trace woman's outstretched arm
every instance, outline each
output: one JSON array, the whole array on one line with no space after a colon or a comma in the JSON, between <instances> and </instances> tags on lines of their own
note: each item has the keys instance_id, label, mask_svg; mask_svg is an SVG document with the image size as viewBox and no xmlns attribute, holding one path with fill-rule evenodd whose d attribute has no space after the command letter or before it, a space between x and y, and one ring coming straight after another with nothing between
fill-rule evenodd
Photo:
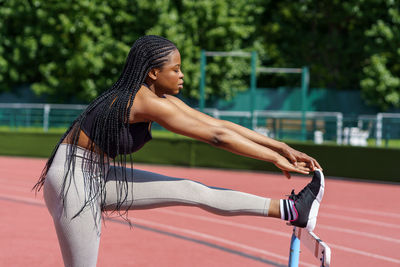
<instances>
[{"instance_id":1,"label":"woman's outstretched arm","mask_svg":"<svg viewBox=\"0 0 400 267\"><path fill-rule=\"evenodd\" d=\"M271 162L285 172L296 172L304 174L308 174L310 170L305 164L297 164L297 166L291 163L283 156L271 149L255 142L250 139L223 125L217 125L214 123L209 123L194 116L171 101L169 97L165 98L160 98L155 95L149 90L143 90L141 89L136 96L134 108L134 115L147 120L155 121L168 130L180 134L202 141L237 154L265 161Z\"/></svg>"},{"instance_id":2,"label":"woman's outstretched arm","mask_svg":"<svg viewBox=\"0 0 400 267\"><path fill-rule=\"evenodd\" d=\"M187 112L192 116L206 123L218 126L223 126L247 138L256 143L269 148L275 151L281 155L287 158L291 163L296 164L299 162L305 162L309 166L312 171L316 168L322 169L318 162L313 158L304 153L303 153L292 148L286 144L260 134L247 128L231 122L230 121L220 120L207 115L188 106L184 102L177 98L173 96L167 96L168 99L179 107Z\"/></svg>"}]
</instances>

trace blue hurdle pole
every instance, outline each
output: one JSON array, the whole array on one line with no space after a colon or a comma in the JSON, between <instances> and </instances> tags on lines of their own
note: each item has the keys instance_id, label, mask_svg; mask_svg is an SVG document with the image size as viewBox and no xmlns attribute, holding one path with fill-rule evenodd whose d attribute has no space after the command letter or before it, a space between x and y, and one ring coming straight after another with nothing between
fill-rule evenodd
<instances>
[{"instance_id":1,"label":"blue hurdle pole","mask_svg":"<svg viewBox=\"0 0 400 267\"><path fill-rule=\"evenodd\" d=\"M291 238L290 253L289 258L289 262L288 266L291 267L298 267L299 263L300 249L300 241L295 234L295 226L293 229L293 233Z\"/></svg>"}]
</instances>

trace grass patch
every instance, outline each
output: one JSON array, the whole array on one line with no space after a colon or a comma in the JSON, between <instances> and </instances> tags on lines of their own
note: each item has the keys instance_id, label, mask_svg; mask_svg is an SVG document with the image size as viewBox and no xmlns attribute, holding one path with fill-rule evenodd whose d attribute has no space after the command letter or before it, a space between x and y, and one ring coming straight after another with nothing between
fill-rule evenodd
<instances>
[{"instance_id":1,"label":"grass patch","mask_svg":"<svg viewBox=\"0 0 400 267\"><path fill-rule=\"evenodd\" d=\"M43 127L14 127L4 126L0 126L0 132L7 133L41 133L45 134ZM56 128L49 128L48 132L46 133L60 133L60 134L64 133L67 129L66 127L58 127Z\"/></svg>"},{"instance_id":2,"label":"grass patch","mask_svg":"<svg viewBox=\"0 0 400 267\"><path fill-rule=\"evenodd\" d=\"M43 135L50 134L63 134L67 129L66 127L52 128L49 129L48 132L44 132L42 127L18 127L0 126L0 133L15 133L20 134L18 133L31 134L45 134ZM162 138L183 139L191 139L191 138L174 133L169 131L163 130L152 130L152 136L155 138Z\"/></svg>"},{"instance_id":3,"label":"grass patch","mask_svg":"<svg viewBox=\"0 0 400 267\"><path fill-rule=\"evenodd\" d=\"M379 146L376 145L376 140L374 139L368 139L368 146L374 147L391 148L400 148L400 139L396 139L382 140L382 144Z\"/></svg>"},{"instance_id":4,"label":"grass patch","mask_svg":"<svg viewBox=\"0 0 400 267\"><path fill-rule=\"evenodd\" d=\"M65 127L55 127L49 128L48 132L44 132L42 127L20 127L0 126L0 133L17 133L48 134L62 134L68 129ZM157 127L153 127L152 134L153 138L167 138L180 140L184 139L192 139L185 136L180 135L166 130L158 129L153 128L161 128L157 124ZM379 146L376 145L376 139L368 139L367 141L368 147L387 148L395 148L400 149L400 139L382 140L382 144ZM302 141L288 139L280 140L280 141L297 144L308 144L313 145L314 143L312 140ZM335 146L337 142L331 141L325 141L323 145L331 145Z\"/></svg>"}]
</instances>

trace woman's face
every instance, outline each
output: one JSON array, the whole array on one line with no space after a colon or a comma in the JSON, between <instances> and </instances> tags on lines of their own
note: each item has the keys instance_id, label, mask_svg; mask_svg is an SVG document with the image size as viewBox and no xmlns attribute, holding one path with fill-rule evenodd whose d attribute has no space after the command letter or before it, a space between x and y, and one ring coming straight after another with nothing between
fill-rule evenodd
<instances>
[{"instance_id":1,"label":"woman's face","mask_svg":"<svg viewBox=\"0 0 400 267\"><path fill-rule=\"evenodd\" d=\"M174 95L178 94L183 87L183 79L184 75L181 70L181 58L180 54L178 50L173 50L168 56L168 61L164 63L163 68L156 70L156 78L153 83L157 94L159 95L166 94Z\"/></svg>"}]
</instances>

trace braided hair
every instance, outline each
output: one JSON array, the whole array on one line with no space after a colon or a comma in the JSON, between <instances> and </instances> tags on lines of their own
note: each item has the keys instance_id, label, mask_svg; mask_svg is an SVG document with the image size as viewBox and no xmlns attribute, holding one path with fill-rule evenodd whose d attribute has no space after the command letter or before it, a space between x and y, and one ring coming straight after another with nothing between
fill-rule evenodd
<instances>
[{"instance_id":1,"label":"braided hair","mask_svg":"<svg viewBox=\"0 0 400 267\"><path fill-rule=\"evenodd\" d=\"M42 187L57 150L64 139L69 135L68 139L72 145L68 146L61 197L64 204L72 179L67 177L74 177L77 146L82 125L90 112L96 109L96 115L90 133L89 150L97 153L85 153L85 160L82 165L83 173L88 174L97 178L85 181L85 201L78 213L73 218L79 215L84 208L100 197L101 201L101 211L104 211L106 194L105 187L107 180L107 171L110 163L107 155L111 155L112 148L119 156L112 160L117 167L123 167L122 177L117 181L117 202L113 210L120 214L122 205L127 206L125 213L132 205L125 205L128 197L128 180L133 177L129 177L126 168L128 158L132 169L132 156L127 154L127 144L123 143L126 139L120 137L120 131L129 128L130 113L136 94L144 82L150 70L154 68L161 68L168 59L167 56L177 48L171 41L159 36L150 35L142 37L135 41L129 52L123 71L117 81L107 90L90 103L86 109L75 119L55 147L42 172L38 182L34 185L34 190L39 191Z\"/></svg>"}]
</instances>

